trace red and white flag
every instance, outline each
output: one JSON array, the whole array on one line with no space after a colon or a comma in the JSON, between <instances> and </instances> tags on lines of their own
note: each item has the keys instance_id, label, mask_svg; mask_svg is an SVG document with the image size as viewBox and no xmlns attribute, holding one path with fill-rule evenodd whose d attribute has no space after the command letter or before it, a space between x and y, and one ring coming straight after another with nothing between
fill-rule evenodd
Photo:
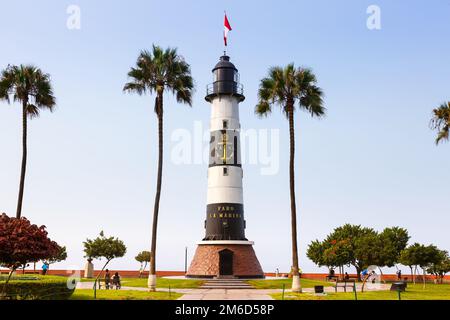
<instances>
[{"instance_id":1,"label":"red and white flag","mask_svg":"<svg viewBox=\"0 0 450 320\"><path fill-rule=\"evenodd\" d=\"M224 25L224 42L225 46L227 46L227 42L228 32L232 30L231 26L228 20L226 13L225 12Z\"/></svg>"}]
</instances>

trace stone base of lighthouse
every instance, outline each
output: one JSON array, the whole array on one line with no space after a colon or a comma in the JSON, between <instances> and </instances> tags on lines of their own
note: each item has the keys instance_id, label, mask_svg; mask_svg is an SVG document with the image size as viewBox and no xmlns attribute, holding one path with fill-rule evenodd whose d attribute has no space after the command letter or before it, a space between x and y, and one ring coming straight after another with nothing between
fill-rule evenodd
<instances>
[{"instance_id":1,"label":"stone base of lighthouse","mask_svg":"<svg viewBox=\"0 0 450 320\"><path fill-rule=\"evenodd\" d=\"M264 278L264 273L253 249L253 242L247 241L203 241L199 243L187 274L188 278L204 278L227 277L232 277L245 279L260 278Z\"/></svg>"}]
</instances>

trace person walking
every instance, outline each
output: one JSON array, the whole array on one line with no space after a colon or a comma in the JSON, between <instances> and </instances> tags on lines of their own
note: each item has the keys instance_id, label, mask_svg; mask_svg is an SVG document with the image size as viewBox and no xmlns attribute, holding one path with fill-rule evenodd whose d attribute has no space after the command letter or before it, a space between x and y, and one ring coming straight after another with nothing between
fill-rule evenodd
<instances>
[{"instance_id":1,"label":"person walking","mask_svg":"<svg viewBox=\"0 0 450 320\"><path fill-rule=\"evenodd\" d=\"M44 275L44 277L47 273L49 266L49 264L47 262L43 262L42 269L42 275Z\"/></svg>"}]
</instances>

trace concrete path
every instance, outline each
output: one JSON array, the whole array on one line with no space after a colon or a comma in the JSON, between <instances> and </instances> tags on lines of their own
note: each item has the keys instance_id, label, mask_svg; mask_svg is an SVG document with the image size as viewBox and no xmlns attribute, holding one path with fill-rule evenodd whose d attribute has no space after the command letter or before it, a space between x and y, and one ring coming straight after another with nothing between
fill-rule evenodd
<instances>
[{"instance_id":1,"label":"concrete path","mask_svg":"<svg viewBox=\"0 0 450 320\"><path fill-rule=\"evenodd\" d=\"M275 290L253 289L191 289L187 291L179 300L273 300L270 294L274 293L281 292L281 290ZM177 290L176 292L183 293Z\"/></svg>"},{"instance_id":2,"label":"concrete path","mask_svg":"<svg viewBox=\"0 0 450 320\"><path fill-rule=\"evenodd\" d=\"M183 294L183 296L178 300L272 300L270 294L280 292L283 290L245 289L171 289L172 292ZM92 289L94 282L79 282L77 285L77 289ZM135 287L123 287L120 289L123 290L147 291L147 288ZM169 291L169 288L158 288L158 291Z\"/></svg>"},{"instance_id":3,"label":"concrete path","mask_svg":"<svg viewBox=\"0 0 450 320\"><path fill-rule=\"evenodd\" d=\"M178 299L180 300L274 300L270 295L276 293L281 293L282 289L203 289L171 289L172 292L183 294L184 295ZM390 284L366 284L365 291L382 291L390 289ZM93 282L80 282L76 285L78 289L93 289ZM122 287L122 290L147 291L147 288L135 287ZM325 287L324 290L327 293L334 293L335 291L334 287ZM314 288L304 288L303 293L314 293ZM361 284L357 284L357 291L361 293ZM158 288L158 291L170 291L166 288ZM347 292L353 292L353 288L347 288ZM337 292L344 292L343 288L339 288ZM287 296L290 292L290 290L285 290Z\"/></svg>"}]
</instances>

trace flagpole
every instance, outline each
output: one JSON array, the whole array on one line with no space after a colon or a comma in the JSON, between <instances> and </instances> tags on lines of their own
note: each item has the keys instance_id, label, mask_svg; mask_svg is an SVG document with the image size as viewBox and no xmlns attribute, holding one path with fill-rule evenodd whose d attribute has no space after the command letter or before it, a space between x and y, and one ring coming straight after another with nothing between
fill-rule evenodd
<instances>
[{"instance_id":1,"label":"flagpole","mask_svg":"<svg viewBox=\"0 0 450 320\"><path fill-rule=\"evenodd\" d=\"M224 37L223 42L224 40L224 56L228 55L226 53L227 48L227 44L225 38L225 30L223 30ZM224 10L224 16L226 19L226 10Z\"/></svg>"}]
</instances>

